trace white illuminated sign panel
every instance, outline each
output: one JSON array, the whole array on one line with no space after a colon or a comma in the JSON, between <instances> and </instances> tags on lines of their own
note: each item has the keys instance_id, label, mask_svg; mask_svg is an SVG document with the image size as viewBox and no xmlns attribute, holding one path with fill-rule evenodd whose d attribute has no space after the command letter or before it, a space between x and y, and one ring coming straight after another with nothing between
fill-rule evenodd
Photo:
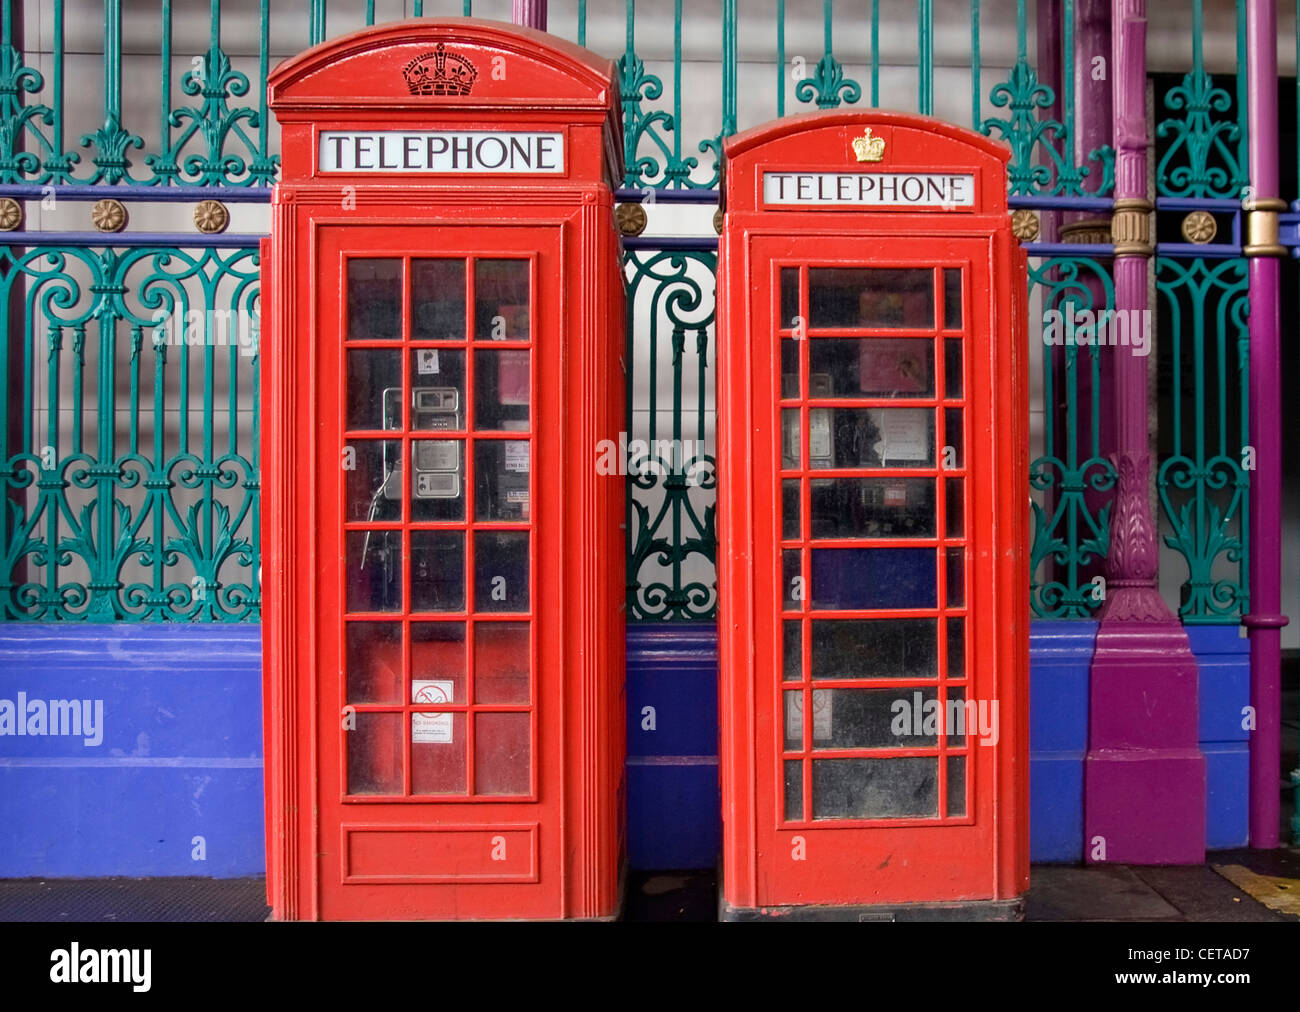
<instances>
[{"instance_id":1,"label":"white illuminated sign panel","mask_svg":"<svg viewBox=\"0 0 1300 1012\"><path fill-rule=\"evenodd\" d=\"M961 173L809 172L763 172L763 202L770 206L910 207L939 208L973 207L975 203L974 175Z\"/></svg>"},{"instance_id":2,"label":"white illuminated sign panel","mask_svg":"<svg viewBox=\"0 0 1300 1012\"><path fill-rule=\"evenodd\" d=\"M530 174L558 174L564 172L564 138L562 132L428 131L385 130L381 131L322 131L319 136L318 166L321 172L474 174L485 173Z\"/></svg>"}]
</instances>

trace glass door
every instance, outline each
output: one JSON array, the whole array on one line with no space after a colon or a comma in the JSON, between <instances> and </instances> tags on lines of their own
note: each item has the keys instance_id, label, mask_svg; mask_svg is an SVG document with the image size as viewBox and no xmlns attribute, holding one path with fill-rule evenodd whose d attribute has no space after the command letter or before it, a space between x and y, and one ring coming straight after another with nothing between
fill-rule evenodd
<instances>
[{"instance_id":1,"label":"glass door","mask_svg":"<svg viewBox=\"0 0 1300 1012\"><path fill-rule=\"evenodd\" d=\"M906 901L923 876L950 880L952 895L978 895L992 877L993 867L971 867L966 841L987 832L991 810L977 785L993 781L992 748L979 748L980 712L988 716L992 681L981 680L973 631L989 560L978 557L981 492L977 466L990 430L988 407L972 395L972 366L988 359L987 242L965 239L865 241L817 242L816 259L772 255L759 261L772 286L754 296L755 320L769 320L771 375L755 379L755 417L766 419L756 434L756 502L773 501L770 518L757 511L755 543L773 545L766 580L773 631L770 682L758 666L759 762L773 772L772 788L757 810L771 840L767 859L785 865L772 876L762 904L844 902L846 881L864 903ZM816 895L831 880L840 887Z\"/></svg>"},{"instance_id":2,"label":"glass door","mask_svg":"<svg viewBox=\"0 0 1300 1012\"><path fill-rule=\"evenodd\" d=\"M326 240L322 270L338 270L337 293L323 297L322 327L337 318L340 341L320 340L322 389L321 472L322 512L318 535L326 561L320 626L325 667L319 674L322 728L336 712L337 731L322 731L321 801L322 904L347 917L353 896L382 885L402 886L401 901L412 916L443 916L487 887L509 884L515 891L505 908L519 916L554 916L560 886L540 876L543 854L559 849L560 760L556 731L541 724L558 716L558 637L546 627L544 600L560 600L556 567L539 566L539 520L560 515L551 504L559 492L538 485L539 460L552 459L558 437L543 432L552 405L539 405L539 341L556 339L558 294L539 292L539 277L558 274L559 247L550 233L507 228L349 229ZM443 252L459 239L482 252ZM334 379L327 362L338 355Z\"/></svg>"}]
</instances>

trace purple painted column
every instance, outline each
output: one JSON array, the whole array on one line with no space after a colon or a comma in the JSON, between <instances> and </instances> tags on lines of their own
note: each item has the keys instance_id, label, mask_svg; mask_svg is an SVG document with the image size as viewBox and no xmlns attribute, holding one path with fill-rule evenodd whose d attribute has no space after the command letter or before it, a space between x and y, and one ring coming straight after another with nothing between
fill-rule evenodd
<instances>
[{"instance_id":1,"label":"purple painted column","mask_svg":"<svg viewBox=\"0 0 1300 1012\"><path fill-rule=\"evenodd\" d=\"M1197 668L1184 629L1163 600L1157 587L1158 553L1151 487L1147 358L1133 354L1131 346L1107 347L1113 358L1117 492L1112 518L1107 588L1091 671L1089 745L1085 766L1085 853L1087 861L1150 864L1201 863L1205 852L1205 762L1197 746ZM1137 312L1141 322L1148 307L1148 268L1152 254L1148 189L1148 134L1145 103L1145 0L1112 0L1112 77L1116 158L1115 212L1112 221L1116 310Z\"/></svg>"},{"instance_id":2,"label":"purple painted column","mask_svg":"<svg viewBox=\"0 0 1300 1012\"><path fill-rule=\"evenodd\" d=\"M1280 637L1287 618L1280 613L1281 547L1281 391L1279 259L1286 252L1279 243L1278 212L1287 208L1278 195L1277 37L1275 0L1248 0L1246 7L1249 152L1252 198L1242 203L1247 212L1245 254L1249 258L1250 414L1249 440L1256 452L1256 470L1251 474L1249 572L1250 612L1242 618L1249 631L1251 654L1251 703L1257 723L1250 739L1250 844L1257 849L1279 846L1280 734Z\"/></svg>"},{"instance_id":3,"label":"purple painted column","mask_svg":"<svg viewBox=\"0 0 1300 1012\"><path fill-rule=\"evenodd\" d=\"M512 20L514 24L534 28L545 32L547 23L547 0L512 0Z\"/></svg>"},{"instance_id":4,"label":"purple painted column","mask_svg":"<svg viewBox=\"0 0 1300 1012\"><path fill-rule=\"evenodd\" d=\"M1101 55L1109 62L1112 47L1110 0L1076 0L1074 11L1074 33L1075 45L1073 69L1075 116L1072 131L1074 164L1091 169L1082 182L1083 191L1094 195L1103 181L1102 165L1088 162L1089 153L1112 143L1112 88L1110 72L1095 80L1093 58ZM1078 349L1076 361L1076 437L1088 448L1079 453L1084 459L1093 453L1090 437L1095 413L1098 433L1097 457L1108 458L1115 450L1112 404L1114 354L1098 347L1098 381L1094 385L1092 349ZM1066 212L1060 230L1061 242L1109 244L1112 240L1110 215L1105 212ZM1090 292L1092 308L1100 310L1106 306L1106 293L1102 282L1090 271L1080 271L1080 283ZM1097 517L1113 493L1097 491L1085 483L1084 499L1090 514ZM1076 583L1089 581L1105 572L1106 559L1098 558L1090 564L1080 566ZM1065 389L1065 347L1052 348L1060 363L1057 391ZM1062 398L1057 432L1067 434L1069 421L1068 405ZM1092 410L1095 395L1098 411Z\"/></svg>"}]
</instances>

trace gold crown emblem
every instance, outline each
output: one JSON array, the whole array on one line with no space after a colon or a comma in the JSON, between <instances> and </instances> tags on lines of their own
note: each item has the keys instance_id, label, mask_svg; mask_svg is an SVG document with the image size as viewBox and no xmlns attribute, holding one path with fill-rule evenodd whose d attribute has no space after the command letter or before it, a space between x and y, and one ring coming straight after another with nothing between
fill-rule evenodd
<instances>
[{"instance_id":1,"label":"gold crown emblem","mask_svg":"<svg viewBox=\"0 0 1300 1012\"><path fill-rule=\"evenodd\" d=\"M458 54L447 51L444 44L440 43L435 50L422 54L409 62L403 69L403 74L412 95L444 95L465 96L469 95L477 76L477 69L469 60Z\"/></svg>"},{"instance_id":2,"label":"gold crown emblem","mask_svg":"<svg viewBox=\"0 0 1300 1012\"><path fill-rule=\"evenodd\" d=\"M863 137L855 138L852 142L853 152L859 162L877 162L882 161L886 144L885 140L880 137L873 137L871 127L866 127Z\"/></svg>"}]
</instances>

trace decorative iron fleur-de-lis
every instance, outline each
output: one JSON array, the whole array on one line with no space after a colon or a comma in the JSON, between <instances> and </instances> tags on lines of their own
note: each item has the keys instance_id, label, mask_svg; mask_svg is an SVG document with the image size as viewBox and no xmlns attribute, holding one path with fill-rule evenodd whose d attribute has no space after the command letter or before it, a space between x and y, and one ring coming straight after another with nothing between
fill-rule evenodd
<instances>
[{"instance_id":1,"label":"decorative iron fleur-de-lis","mask_svg":"<svg viewBox=\"0 0 1300 1012\"><path fill-rule=\"evenodd\" d=\"M1173 141L1160 159L1157 169L1157 191L1163 195L1182 197L1237 197L1246 181L1241 165L1229 145L1237 143L1240 137L1239 127L1233 120L1214 117L1229 112L1233 101L1227 91L1214 85L1212 78L1202 70L1195 70L1183 76L1182 84L1169 90L1165 98L1165 106L1172 111L1186 111L1183 117L1163 120L1157 125L1156 135L1161 138L1173 137Z\"/></svg>"},{"instance_id":2,"label":"decorative iron fleur-de-lis","mask_svg":"<svg viewBox=\"0 0 1300 1012\"><path fill-rule=\"evenodd\" d=\"M799 81L795 88L796 99L805 103L814 102L821 109L837 108L841 103L854 104L861 100L862 87L855 81L845 76L843 66L828 48L816 66L814 74Z\"/></svg>"},{"instance_id":3,"label":"decorative iron fleur-de-lis","mask_svg":"<svg viewBox=\"0 0 1300 1012\"><path fill-rule=\"evenodd\" d=\"M1007 80L991 89L989 98L993 106L1010 110L1008 119L988 118L981 125L981 132L991 136L995 130L1012 148L1012 158L1008 167L1009 193L1017 195L1042 195L1083 196L1082 180L1090 173L1087 167L1074 165L1058 151L1056 141L1065 152L1071 149L1069 127L1057 120L1038 118L1037 111L1051 106L1056 99L1052 88L1039 82L1035 72L1023 55L1011 69ZM1034 164L1035 149L1041 147L1048 164ZM1094 153L1104 160L1105 153L1100 150Z\"/></svg>"}]
</instances>

